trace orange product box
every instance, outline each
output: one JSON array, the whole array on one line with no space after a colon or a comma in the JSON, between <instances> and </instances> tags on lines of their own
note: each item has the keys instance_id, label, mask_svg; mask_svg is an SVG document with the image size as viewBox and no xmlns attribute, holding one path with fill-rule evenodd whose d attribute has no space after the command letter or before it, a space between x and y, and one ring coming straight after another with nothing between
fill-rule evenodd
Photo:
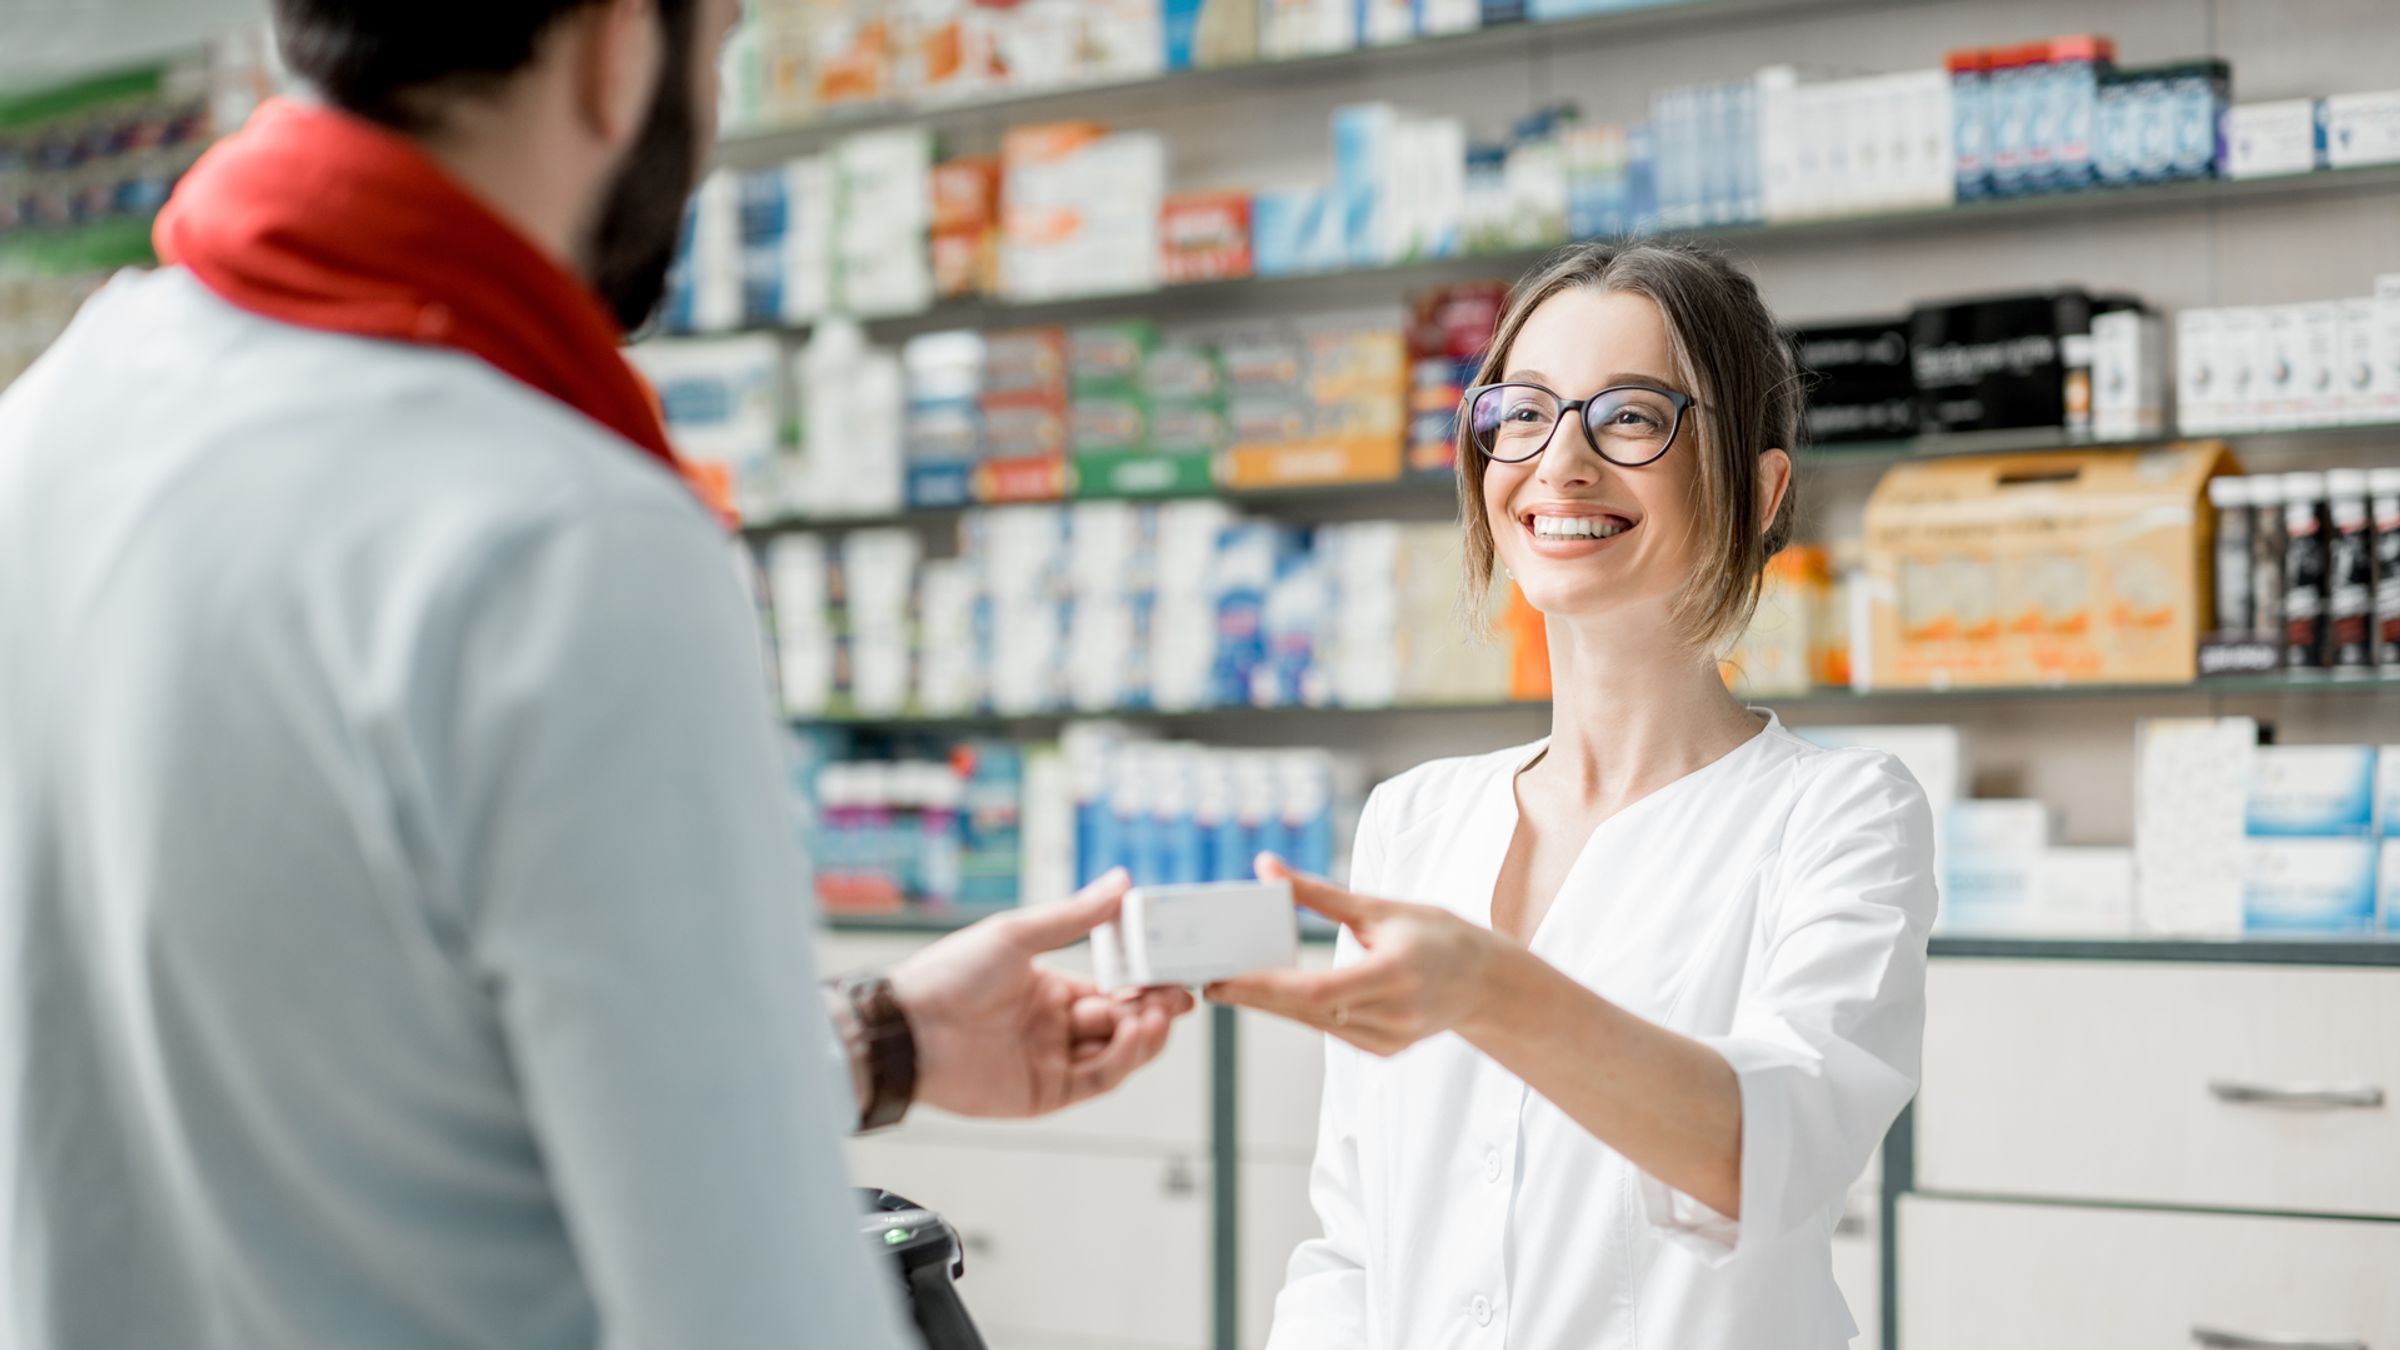
<instances>
[{"instance_id":1,"label":"orange product box","mask_svg":"<svg viewBox=\"0 0 2400 1350\"><path fill-rule=\"evenodd\" d=\"M1865 521L1865 583L1869 588L1873 682L1879 687L2185 682L2196 678L2196 645L2210 618L2210 555L2214 518L2205 501L2206 481L2235 467L2222 442L2197 442L2150 450L2104 450L1968 457L1903 464L1888 471L1870 498Z\"/></svg>"},{"instance_id":2,"label":"orange product box","mask_svg":"<svg viewBox=\"0 0 2400 1350\"><path fill-rule=\"evenodd\" d=\"M1513 581L1507 583L1507 593L1499 634L1508 647L1510 656L1510 699L1540 701L1551 698L1552 686L1545 617L1527 601Z\"/></svg>"},{"instance_id":3,"label":"orange product box","mask_svg":"<svg viewBox=\"0 0 2400 1350\"><path fill-rule=\"evenodd\" d=\"M1401 474L1402 448L1398 435L1355 437L1315 437L1292 441L1237 445L1224 452L1218 472L1219 482L1237 491L1391 480Z\"/></svg>"},{"instance_id":4,"label":"orange product box","mask_svg":"<svg viewBox=\"0 0 2400 1350\"><path fill-rule=\"evenodd\" d=\"M1252 274L1250 195L1241 191L1171 194L1162 205L1160 221L1160 277L1163 284L1184 284L1246 277Z\"/></svg>"},{"instance_id":5,"label":"orange product box","mask_svg":"<svg viewBox=\"0 0 2400 1350\"><path fill-rule=\"evenodd\" d=\"M998 156L966 156L945 160L935 165L931 184L934 230L996 229L1000 218L1002 167Z\"/></svg>"},{"instance_id":6,"label":"orange product box","mask_svg":"<svg viewBox=\"0 0 2400 1350\"><path fill-rule=\"evenodd\" d=\"M976 469L973 489L976 500L988 504L1000 504L1062 500L1067 494L1070 464L1063 453L988 459Z\"/></svg>"}]
</instances>

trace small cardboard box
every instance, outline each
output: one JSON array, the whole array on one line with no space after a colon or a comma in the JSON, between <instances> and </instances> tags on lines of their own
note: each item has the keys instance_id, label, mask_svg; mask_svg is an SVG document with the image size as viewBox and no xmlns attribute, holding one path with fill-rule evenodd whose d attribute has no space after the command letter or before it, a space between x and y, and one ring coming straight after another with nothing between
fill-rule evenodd
<instances>
[{"instance_id":1,"label":"small cardboard box","mask_svg":"<svg viewBox=\"0 0 2400 1350\"><path fill-rule=\"evenodd\" d=\"M1874 684L1896 688L2192 681L2196 676L2196 646L2208 612L2212 515L2205 503L2207 479L2234 466L2220 442L2195 442L2162 449L1968 457L1904 464L1887 473L1870 498L1865 519L1866 564L1870 591Z\"/></svg>"}]
</instances>

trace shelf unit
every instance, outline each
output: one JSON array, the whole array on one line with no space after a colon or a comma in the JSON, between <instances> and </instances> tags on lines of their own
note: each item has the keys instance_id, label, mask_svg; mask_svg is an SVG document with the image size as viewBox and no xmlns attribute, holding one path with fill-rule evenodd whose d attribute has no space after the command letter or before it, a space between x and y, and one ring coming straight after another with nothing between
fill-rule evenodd
<instances>
[{"instance_id":1,"label":"shelf unit","mask_svg":"<svg viewBox=\"0 0 2400 1350\"><path fill-rule=\"evenodd\" d=\"M1611 42L1650 39L1725 25L1906 7L1908 0L1637 0L1623 10L1558 20L1515 23L1327 54L1244 62L1116 80L1091 81L924 102L898 101L844 105L815 118L784 125L735 128L718 139L719 161L749 167L809 151L842 136L889 127L922 126L951 131L1063 116L1094 117L1114 106L1130 108L1197 97L1202 99L1298 81L1317 81L1516 56L1573 53Z\"/></svg>"},{"instance_id":2,"label":"shelf unit","mask_svg":"<svg viewBox=\"0 0 2400 1350\"><path fill-rule=\"evenodd\" d=\"M2385 194L2400 190L2400 166L2373 166L2240 180L2213 179L1979 200L1945 207L1667 232L1753 253L1789 245L1843 247L1907 236L2045 225L2103 215L2113 218L2248 204L2277 205ZM886 341L928 331L1076 322L1135 314L1166 320L1199 320L1268 296L1283 306L1325 309L1388 302L1413 288L1474 277L1516 276L1570 240L1538 247L1274 277L1253 276L1040 302L987 299L947 302L917 313L862 318L870 333ZM805 335L807 326L731 330Z\"/></svg>"},{"instance_id":3,"label":"shelf unit","mask_svg":"<svg viewBox=\"0 0 2400 1350\"><path fill-rule=\"evenodd\" d=\"M1817 470L1882 468L1905 460L1977 454L2041 453L2066 450L2143 448L2178 439L2170 435L2116 440L2071 437L2054 427L1825 444L1804 452L1804 465ZM1223 500L1253 513L1307 518L1334 512L1349 515L1376 510L1416 519L1454 506L1456 483L1450 472L1414 474L1395 479L1266 490L1228 490L1191 496ZM2301 448L2324 451L2389 451L2400 460L2400 421L2226 433L2188 439L2220 439L2235 448ZM834 531L893 526L927 527L952 523L968 511L993 508L979 503L971 506L911 508L889 513L841 517L773 516L744 525L744 534L754 540L800 531ZM1176 499L1163 496L1120 500L1159 501Z\"/></svg>"},{"instance_id":4,"label":"shelf unit","mask_svg":"<svg viewBox=\"0 0 2400 1350\"><path fill-rule=\"evenodd\" d=\"M2349 699L2400 696L2400 672L2352 677L2286 674L2220 677L2186 684L2063 684L2047 686L1966 686L1943 689L1820 689L1794 694L1744 694L1764 706L1784 711L1829 711L1986 703L2195 700ZM1166 711L1151 709L1083 710L920 716L843 715L792 719L794 725L928 733L1043 732L1075 720L1118 719L1188 728L1235 719L1274 722L1297 727L1314 720L1376 721L1478 714L1547 715L1550 705L1545 699L1471 702L1398 704L1374 707L1306 706L1225 706Z\"/></svg>"}]
</instances>

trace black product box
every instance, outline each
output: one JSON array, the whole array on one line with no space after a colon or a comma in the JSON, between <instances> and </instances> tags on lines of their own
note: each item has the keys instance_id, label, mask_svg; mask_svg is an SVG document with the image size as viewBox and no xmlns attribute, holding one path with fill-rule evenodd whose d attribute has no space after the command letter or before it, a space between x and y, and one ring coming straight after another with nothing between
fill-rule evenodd
<instances>
[{"instance_id":1,"label":"black product box","mask_svg":"<svg viewBox=\"0 0 2400 1350\"><path fill-rule=\"evenodd\" d=\"M1909 319L1896 319L1810 326L1790 332L1795 359L1807 388L1806 433L1811 445L1914 437L1919 426L1916 386L1910 360Z\"/></svg>"},{"instance_id":2,"label":"black product box","mask_svg":"<svg viewBox=\"0 0 2400 1350\"><path fill-rule=\"evenodd\" d=\"M1919 306L1908 323L1921 431L1928 433L1953 433L2066 425L2064 338L2089 334L2094 305L2091 295L2076 289Z\"/></svg>"}]
</instances>

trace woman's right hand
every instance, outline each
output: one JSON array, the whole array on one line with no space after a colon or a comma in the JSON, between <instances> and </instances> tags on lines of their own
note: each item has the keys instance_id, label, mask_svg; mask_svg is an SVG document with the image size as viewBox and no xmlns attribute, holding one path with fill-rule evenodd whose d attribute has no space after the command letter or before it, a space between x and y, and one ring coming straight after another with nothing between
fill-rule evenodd
<instances>
[{"instance_id":1,"label":"woman's right hand","mask_svg":"<svg viewBox=\"0 0 2400 1350\"><path fill-rule=\"evenodd\" d=\"M1443 908L1363 896L1298 873L1270 853L1258 859L1259 878L1290 881L1297 903L1343 925L1353 933L1364 953L1360 960L1330 971L1272 970L1214 983L1204 991L1211 1001L1269 1013L1314 1027L1373 1054L1386 1057L1444 1031L1469 1032L1492 1002L1491 987L1520 946Z\"/></svg>"}]
</instances>

